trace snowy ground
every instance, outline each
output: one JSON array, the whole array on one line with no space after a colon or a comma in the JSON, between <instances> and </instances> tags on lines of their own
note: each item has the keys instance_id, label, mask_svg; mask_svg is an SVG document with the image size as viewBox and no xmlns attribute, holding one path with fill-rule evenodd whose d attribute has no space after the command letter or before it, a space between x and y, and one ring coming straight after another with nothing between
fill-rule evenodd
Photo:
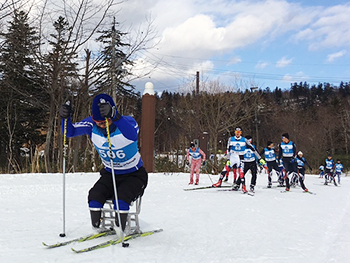
<instances>
[{"instance_id":1,"label":"snowy ground","mask_svg":"<svg viewBox=\"0 0 350 263\"><path fill-rule=\"evenodd\" d=\"M53 249L46 249L40 242L53 243L81 236L92 232L86 199L88 191L98 177L98 173L76 173L66 175L66 238L58 237L62 230L62 174L40 174L0 175L0 223L2 227L0 238L0 259L1 263L82 262L192 262L271 262L275 263L302 262L314 263L327 262L349 262L350 254L350 177L342 177L341 187L322 185L323 181L314 175L307 175L306 184L310 191L315 191L316 195L306 194L299 188L292 189L290 193L280 193L280 188L264 189L267 179L265 174L259 175L255 196L244 195L240 192L220 191L216 189L186 191L182 189L188 188L189 174L150 174L148 187L144 195L140 217L141 230L145 231L154 229L163 228L163 232L147 237L131 240L129 249L117 245L91 252L76 255L70 248L80 248L106 240L100 239ZM202 173L199 186L210 185L211 181L208 175ZM218 176L211 176L212 181L216 182Z\"/></svg>"}]
</instances>

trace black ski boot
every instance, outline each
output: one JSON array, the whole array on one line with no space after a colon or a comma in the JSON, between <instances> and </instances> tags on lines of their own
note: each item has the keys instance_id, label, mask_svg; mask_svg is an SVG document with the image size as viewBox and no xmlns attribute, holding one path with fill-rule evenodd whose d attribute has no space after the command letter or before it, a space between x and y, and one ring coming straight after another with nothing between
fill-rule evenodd
<instances>
[{"instance_id":1,"label":"black ski boot","mask_svg":"<svg viewBox=\"0 0 350 263\"><path fill-rule=\"evenodd\" d=\"M250 192L254 193L254 185L250 185Z\"/></svg>"},{"instance_id":2,"label":"black ski boot","mask_svg":"<svg viewBox=\"0 0 350 263\"><path fill-rule=\"evenodd\" d=\"M121 226L123 233L126 227L126 225L128 213L120 213L121 225ZM119 227L118 216L117 212L116 214L115 221L117 227Z\"/></svg>"},{"instance_id":3,"label":"black ski boot","mask_svg":"<svg viewBox=\"0 0 350 263\"><path fill-rule=\"evenodd\" d=\"M96 211L90 210L91 220L92 226L95 228L99 228L101 221L101 210Z\"/></svg>"}]
</instances>

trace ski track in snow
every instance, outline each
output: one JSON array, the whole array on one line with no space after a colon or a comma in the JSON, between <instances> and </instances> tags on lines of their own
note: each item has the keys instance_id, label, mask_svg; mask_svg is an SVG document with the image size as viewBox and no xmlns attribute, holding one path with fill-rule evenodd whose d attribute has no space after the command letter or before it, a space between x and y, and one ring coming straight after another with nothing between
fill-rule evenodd
<instances>
[{"instance_id":1,"label":"ski track in snow","mask_svg":"<svg viewBox=\"0 0 350 263\"><path fill-rule=\"evenodd\" d=\"M87 193L99 176L99 173L68 173L66 177L66 238L58 237L63 228L62 215L62 174L36 174L0 175L0 221L2 228L0 239L0 257L2 263L24 262L28 263L55 262L129 262L249 262L287 263L302 262L314 263L349 262L350 254L350 177L341 177L341 187L323 186L323 180L314 175L307 175L305 183L309 190L318 194L314 195L303 193L300 187L293 188L287 193L280 193L281 188L264 189L267 184L267 174L258 175L255 196L244 195L240 192L228 191L219 191L215 188L192 191L183 191L194 186L188 186L189 173L150 173L148 186L142 200L140 219L141 230L145 231L162 228L163 232L147 237L131 240L129 249L117 245L91 252L80 254L73 253L70 248L82 248L102 242L112 237L106 237L53 249L47 249L40 243L43 241L50 244L92 233L89 211L87 205ZM218 180L218 175L201 174L199 186L210 185ZM250 175L246 176L246 185L250 184ZM232 184L232 174L228 180Z\"/></svg>"}]
</instances>

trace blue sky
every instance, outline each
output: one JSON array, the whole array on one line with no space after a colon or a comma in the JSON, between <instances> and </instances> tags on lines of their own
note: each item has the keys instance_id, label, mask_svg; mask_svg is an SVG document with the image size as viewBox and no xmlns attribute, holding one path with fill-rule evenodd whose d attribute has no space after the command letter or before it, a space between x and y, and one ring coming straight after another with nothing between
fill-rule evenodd
<instances>
[{"instance_id":1,"label":"blue sky","mask_svg":"<svg viewBox=\"0 0 350 263\"><path fill-rule=\"evenodd\" d=\"M281 0L249 1L199 0L195 1L183 0L172 1L168 0L130 0L123 3L117 18L128 24L132 24L134 28L145 23L145 18L150 16L157 34L155 40L156 48L138 54L135 74L141 75L157 63L157 67L146 77L132 82L138 90L142 91L146 82L151 80L157 92L165 90L173 92L182 91L188 83L194 82L196 71L200 72L201 82L218 81L222 84L242 89L254 86L264 89L269 86L272 90L277 86L283 89L289 88L291 83L305 81L311 84L326 82L336 85L341 81L350 82L350 25L349 21L350 1L285 1Z\"/></svg>"}]
</instances>

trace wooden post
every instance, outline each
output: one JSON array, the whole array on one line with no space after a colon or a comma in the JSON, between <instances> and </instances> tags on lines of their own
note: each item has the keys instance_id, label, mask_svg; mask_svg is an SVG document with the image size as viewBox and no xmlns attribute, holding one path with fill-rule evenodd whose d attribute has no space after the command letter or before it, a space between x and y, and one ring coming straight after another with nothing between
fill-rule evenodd
<instances>
[{"instance_id":1,"label":"wooden post","mask_svg":"<svg viewBox=\"0 0 350 263\"><path fill-rule=\"evenodd\" d=\"M156 94L155 96L153 83L148 82L145 84L145 88L142 99L142 109L141 122L140 151L141 155L145 169L149 172L154 172L154 143L155 121Z\"/></svg>"}]
</instances>

